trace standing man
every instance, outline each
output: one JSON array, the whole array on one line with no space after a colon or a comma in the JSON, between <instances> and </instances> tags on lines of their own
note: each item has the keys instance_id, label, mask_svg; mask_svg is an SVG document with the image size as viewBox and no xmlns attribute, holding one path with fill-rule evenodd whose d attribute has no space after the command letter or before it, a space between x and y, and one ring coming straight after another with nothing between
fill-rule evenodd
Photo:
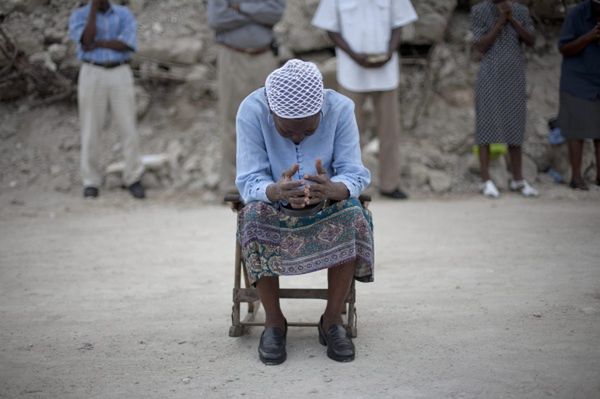
<instances>
[{"instance_id":1,"label":"standing man","mask_svg":"<svg viewBox=\"0 0 600 399\"><path fill-rule=\"evenodd\" d=\"M217 63L218 69L218 83L219 101L218 108L220 132L222 141L222 156L220 190L225 193L238 192L235 186L236 168L236 131L235 127L237 111L243 99L253 91L263 86L268 75L277 67L276 48L273 27L282 17L285 7L285 0L208 0L207 14L209 26L216 32L216 40L220 45Z\"/></svg>"},{"instance_id":2,"label":"standing man","mask_svg":"<svg viewBox=\"0 0 600 399\"><path fill-rule=\"evenodd\" d=\"M407 195L400 189L400 172L399 139L400 131L398 97L397 88L399 84L399 58L397 52L401 39L401 27L411 23L418 19L410 0L372 0L352 1L322 0L312 22L317 27L326 30L336 46L337 62L337 79L343 93L354 101L357 123L364 140L365 116L364 104L370 96L374 103L377 120L377 131L380 143L379 162L379 190L382 195L394 199L406 199Z\"/></svg>"},{"instance_id":3,"label":"standing man","mask_svg":"<svg viewBox=\"0 0 600 399\"><path fill-rule=\"evenodd\" d=\"M559 123L562 133L568 141L569 152L572 172L570 187L577 190L585 190L589 189L583 178L581 171L583 145L584 139L593 139L595 148L596 164L596 184L600 186L600 0L586 0L574 8L568 15L563 26L559 42L559 47L563 57L562 70L560 86L560 104Z\"/></svg>"},{"instance_id":4,"label":"standing man","mask_svg":"<svg viewBox=\"0 0 600 399\"><path fill-rule=\"evenodd\" d=\"M129 64L131 57L137 46L136 29L136 20L130 10L125 7L112 4L107 0L91 0L88 4L73 11L69 21L69 33L72 40L77 43L77 55L82 64L79 75L78 88L78 99L81 124L81 166L85 198L94 198L98 196L102 178L99 165L99 150L98 135L104 123L108 105L120 131L125 161L125 167L123 175L124 182L133 197L139 199L145 198L145 190L140 181L143 171L143 165L141 161L139 138L136 126L136 113L133 77Z\"/></svg>"}]
</instances>

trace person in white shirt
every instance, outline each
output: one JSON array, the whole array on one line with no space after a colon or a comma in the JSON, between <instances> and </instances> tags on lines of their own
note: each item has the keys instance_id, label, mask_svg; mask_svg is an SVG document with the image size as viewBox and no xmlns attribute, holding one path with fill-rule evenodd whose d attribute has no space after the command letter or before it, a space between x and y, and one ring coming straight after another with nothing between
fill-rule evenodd
<instances>
[{"instance_id":1,"label":"person in white shirt","mask_svg":"<svg viewBox=\"0 0 600 399\"><path fill-rule=\"evenodd\" d=\"M312 22L314 26L326 30L336 46L337 62L337 79L341 92L354 101L357 122L364 141L364 129L365 125L364 106L367 99L371 97L374 104L377 121L377 133L380 141L379 162L379 190L382 195L395 199L404 199L408 197L400 188L400 172L399 139L400 132L398 98L397 90L399 82L399 57L397 52L401 38L401 28L417 20L418 16L410 0L321 0Z\"/></svg>"}]
</instances>

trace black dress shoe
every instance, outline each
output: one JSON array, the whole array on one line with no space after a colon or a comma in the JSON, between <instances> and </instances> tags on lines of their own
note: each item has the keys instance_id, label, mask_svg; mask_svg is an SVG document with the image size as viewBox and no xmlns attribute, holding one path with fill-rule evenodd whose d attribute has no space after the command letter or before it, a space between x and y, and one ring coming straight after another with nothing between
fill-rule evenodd
<instances>
[{"instance_id":1,"label":"black dress shoe","mask_svg":"<svg viewBox=\"0 0 600 399\"><path fill-rule=\"evenodd\" d=\"M98 188L89 186L91 187L86 187L84 188L83 197L86 198L97 198L99 194L99 192Z\"/></svg>"},{"instance_id":2,"label":"black dress shoe","mask_svg":"<svg viewBox=\"0 0 600 399\"><path fill-rule=\"evenodd\" d=\"M323 328L323 317L322 315L318 325L319 341L322 345L327 346L327 356L332 359L339 362L349 362L354 360L355 356L355 349L352 341L346 329L340 324L331 325L326 334Z\"/></svg>"},{"instance_id":3,"label":"black dress shoe","mask_svg":"<svg viewBox=\"0 0 600 399\"><path fill-rule=\"evenodd\" d=\"M287 324L286 320L284 330L278 327L266 327L261 336L258 351L260 360L266 365L278 365L282 363L286 360L286 346Z\"/></svg>"},{"instance_id":4,"label":"black dress shoe","mask_svg":"<svg viewBox=\"0 0 600 399\"><path fill-rule=\"evenodd\" d=\"M399 200L408 199L408 195L400 189L398 188L393 191L389 192L379 191L382 196L390 198Z\"/></svg>"},{"instance_id":5,"label":"black dress shoe","mask_svg":"<svg viewBox=\"0 0 600 399\"><path fill-rule=\"evenodd\" d=\"M138 181L128 186L128 189L130 193L134 198L138 199L142 199L146 198L145 192L145 188L143 186L140 181Z\"/></svg>"},{"instance_id":6,"label":"black dress shoe","mask_svg":"<svg viewBox=\"0 0 600 399\"><path fill-rule=\"evenodd\" d=\"M589 191L589 187L587 185L584 181L576 182L572 180L569 185L570 188L574 190Z\"/></svg>"}]
</instances>

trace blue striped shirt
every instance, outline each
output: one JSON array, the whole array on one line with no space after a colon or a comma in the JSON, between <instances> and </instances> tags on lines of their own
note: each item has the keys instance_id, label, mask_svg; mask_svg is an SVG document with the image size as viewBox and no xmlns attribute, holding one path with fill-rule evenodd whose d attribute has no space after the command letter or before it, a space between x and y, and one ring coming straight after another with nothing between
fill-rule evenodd
<instances>
[{"instance_id":1,"label":"blue striped shirt","mask_svg":"<svg viewBox=\"0 0 600 399\"><path fill-rule=\"evenodd\" d=\"M99 11L96 15L96 36L95 40L100 41L117 40L127 45L135 51L137 48L137 26L135 18L131 11L127 7L111 4L110 9L103 13ZM69 35L72 40L77 43L77 55L79 60L105 64L126 61L130 59L134 52L122 52L110 49L102 48L97 48L91 51L83 51L81 44L81 38L86 25L90 11L90 4L75 10L71 15L69 21Z\"/></svg>"},{"instance_id":2,"label":"blue striped shirt","mask_svg":"<svg viewBox=\"0 0 600 399\"><path fill-rule=\"evenodd\" d=\"M333 182L341 182L347 187L351 197L357 197L369 186L371 177L369 170L362 164L358 129L354 113L354 104L350 99L332 90L325 90L321 121L316 131L297 145L291 140L283 137L277 131L267 103L264 88L260 88L248 96L242 103L238 111L236 127L237 133L237 173L236 184L244 202L259 201L270 202L265 194L267 186L279 180L283 172L290 168L296 162L299 166L299 171L294 178L300 180L306 174L316 174L315 161L320 158Z\"/></svg>"}]
</instances>

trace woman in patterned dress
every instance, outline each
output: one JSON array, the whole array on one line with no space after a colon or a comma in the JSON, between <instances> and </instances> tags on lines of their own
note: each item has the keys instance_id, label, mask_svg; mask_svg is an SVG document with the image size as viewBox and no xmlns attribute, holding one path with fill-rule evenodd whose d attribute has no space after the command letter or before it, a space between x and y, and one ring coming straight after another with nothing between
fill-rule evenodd
<instances>
[{"instance_id":1,"label":"woman in patterned dress","mask_svg":"<svg viewBox=\"0 0 600 399\"><path fill-rule=\"evenodd\" d=\"M370 183L370 172L362 165L358 131L351 100L331 90L324 90L321 74L314 64L291 59L281 68L270 74L264 87L250 94L241 104L237 118L237 173L236 184L246 205L239 213L238 236L249 281L255 285L266 313L265 329L261 337L258 350L260 360L266 364L281 364L286 358L285 346L287 325L279 304L279 276L301 274L328 269L328 301L318 329L320 343L327 346L327 355L335 361L350 361L354 359L354 345L342 325L341 312L353 279L364 282L373 281L373 241L371 215L356 198Z\"/></svg>"},{"instance_id":2,"label":"woman in patterned dress","mask_svg":"<svg viewBox=\"0 0 600 399\"><path fill-rule=\"evenodd\" d=\"M512 1L502 0L486 0L472 8L471 17L472 30L474 37L474 48L482 54L482 58L475 91L476 113L476 142L479 146L480 169L483 195L493 198L499 197L499 191L489 175L490 152L489 145L495 143L504 143L508 145L513 179L510 184L511 190L519 191L525 196L537 196L537 191L523 178L522 167L522 147L526 122L526 99L525 61L521 41L531 47L534 43L534 28L527 7Z\"/></svg>"}]
</instances>

